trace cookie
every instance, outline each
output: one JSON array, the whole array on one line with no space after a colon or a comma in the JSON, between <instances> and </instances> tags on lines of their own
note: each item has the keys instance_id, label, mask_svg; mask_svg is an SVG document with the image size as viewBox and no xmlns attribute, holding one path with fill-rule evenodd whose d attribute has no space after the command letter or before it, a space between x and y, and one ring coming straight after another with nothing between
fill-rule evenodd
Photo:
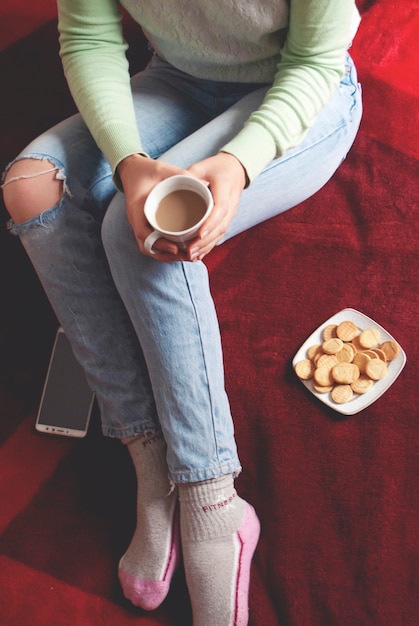
<instances>
[{"instance_id":1,"label":"cookie","mask_svg":"<svg viewBox=\"0 0 419 626\"><path fill-rule=\"evenodd\" d=\"M363 349L367 349L372 348L377 346L379 341L379 331L374 328L369 328L363 331L362 331L359 337L359 342Z\"/></svg>"},{"instance_id":2,"label":"cookie","mask_svg":"<svg viewBox=\"0 0 419 626\"><path fill-rule=\"evenodd\" d=\"M326 366L321 367L317 367L314 372L314 379L317 384L321 386L329 386L333 385L334 381L330 368Z\"/></svg>"},{"instance_id":3,"label":"cookie","mask_svg":"<svg viewBox=\"0 0 419 626\"><path fill-rule=\"evenodd\" d=\"M378 358L370 359L366 366L365 372L368 377L375 381L380 380L386 376L387 370L387 366L385 362Z\"/></svg>"},{"instance_id":4,"label":"cookie","mask_svg":"<svg viewBox=\"0 0 419 626\"><path fill-rule=\"evenodd\" d=\"M363 352L357 352L354 357L352 362L356 365L357 365L359 369L361 374L366 372L365 371L365 370L367 362L371 360L370 356Z\"/></svg>"},{"instance_id":5,"label":"cookie","mask_svg":"<svg viewBox=\"0 0 419 626\"><path fill-rule=\"evenodd\" d=\"M318 353L322 354L321 345L322 344L313 344L315 345L309 347L307 351L307 358L311 360L313 360Z\"/></svg>"},{"instance_id":6,"label":"cookie","mask_svg":"<svg viewBox=\"0 0 419 626\"><path fill-rule=\"evenodd\" d=\"M374 348L370 350L380 359L385 362L387 361L387 357L384 351L379 348Z\"/></svg>"},{"instance_id":7,"label":"cookie","mask_svg":"<svg viewBox=\"0 0 419 626\"><path fill-rule=\"evenodd\" d=\"M322 350L327 354L334 354L338 352L342 349L344 344L342 340L338 338L331 338L323 342L322 346Z\"/></svg>"},{"instance_id":8,"label":"cookie","mask_svg":"<svg viewBox=\"0 0 419 626\"><path fill-rule=\"evenodd\" d=\"M323 341L327 341L328 339L335 338L337 337L336 333L337 325L335 324L330 324L325 327L322 332Z\"/></svg>"},{"instance_id":9,"label":"cookie","mask_svg":"<svg viewBox=\"0 0 419 626\"><path fill-rule=\"evenodd\" d=\"M343 362L336 365L332 368L332 376L334 381L339 384L351 384L360 377L360 371L356 364Z\"/></svg>"},{"instance_id":10,"label":"cookie","mask_svg":"<svg viewBox=\"0 0 419 626\"><path fill-rule=\"evenodd\" d=\"M336 336L342 340L342 341L347 342L352 341L353 338L358 335L359 331L355 323L349 320L346 320L337 325L336 332Z\"/></svg>"},{"instance_id":11,"label":"cookie","mask_svg":"<svg viewBox=\"0 0 419 626\"><path fill-rule=\"evenodd\" d=\"M345 343L340 351L338 352L334 355L339 362L346 362L351 363L353 360L355 355L355 351L351 344L347 343Z\"/></svg>"},{"instance_id":12,"label":"cookie","mask_svg":"<svg viewBox=\"0 0 419 626\"><path fill-rule=\"evenodd\" d=\"M308 380L312 378L314 373L315 368L314 363L308 359L304 359L295 364L295 368L294 368L297 376L302 380Z\"/></svg>"},{"instance_id":13,"label":"cookie","mask_svg":"<svg viewBox=\"0 0 419 626\"><path fill-rule=\"evenodd\" d=\"M327 367L330 369L336 365L339 361L338 360L337 355L331 354L322 354L319 358L315 360L315 363L316 367Z\"/></svg>"},{"instance_id":14,"label":"cookie","mask_svg":"<svg viewBox=\"0 0 419 626\"><path fill-rule=\"evenodd\" d=\"M338 404L342 404L347 402L351 400L353 396L353 391L350 385L342 385L338 384L332 389L331 394L332 400Z\"/></svg>"},{"instance_id":15,"label":"cookie","mask_svg":"<svg viewBox=\"0 0 419 626\"><path fill-rule=\"evenodd\" d=\"M334 386L334 385L323 386L319 385L314 381L313 382L313 389L318 393L324 394L327 393L331 392Z\"/></svg>"},{"instance_id":16,"label":"cookie","mask_svg":"<svg viewBox=\"0 0 419 626\"><path fill-rule=\"evenodd\" d=\"M373 349L367 349L362 351L362 353L366 355L371 359L377 358L377 355Z\"/></svg>"},{"instance_id":17,"label":"cookie","mask_svg":"<svg viewBox=\"0 0 419 626\"><path fill-rule=\"evenodd\" d=\"M370 390L374 386L374 381L365 374L361 374L359 378L350 385L354 393L359 394L363 394Z\"/></svg>"},{"instance_id":18,"label":"cookie","mask_svg":"<svg viewBox=\"0 0 419 626\"><path fill-rule=\"evenodd\" d=\"M383 351L385 353L387 361L390 361L397 357L400 351L400 349L397 343L393 341L389 340L382 343L379 347L379 349Z\"/></svg>"}]
</instances>

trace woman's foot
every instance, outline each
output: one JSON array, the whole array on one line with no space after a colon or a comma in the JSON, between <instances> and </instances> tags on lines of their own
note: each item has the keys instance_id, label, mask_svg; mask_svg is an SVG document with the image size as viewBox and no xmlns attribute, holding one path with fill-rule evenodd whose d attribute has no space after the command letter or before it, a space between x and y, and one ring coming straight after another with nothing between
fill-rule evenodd
<instances>
[{"instance_id":1,"label":"woman's foot","mask_svg":"<svg viewBox=\"0 0 419 626\"><path fill-rule=\"evenodd\" d=\"M231 475L223 477L199 483L179 485L181 512L181 527L182 547L186 578L192 605L194 626L246 626L248 622L248 597L251 563L260 533L260 524L253 507L237 496Z\"/></svg>"},{"instance_id":2,"label":"woman's foot","mask_svg":"<svg viewBox=\"0 0 419 626\"><path fill-rule=\"evenodd\" d=\"M136 529L128 549L120 561L118 575L125 597L135 605L147 610L154 610L164 601L169 590L172 577L180 560L180 542L179 521L177 501L178 497L177 489L171 490L166 461L166 445L161 433L153 433L131 440L127 445L136 470L137 480L137 520Z\"/></svg>"}]
</instances>

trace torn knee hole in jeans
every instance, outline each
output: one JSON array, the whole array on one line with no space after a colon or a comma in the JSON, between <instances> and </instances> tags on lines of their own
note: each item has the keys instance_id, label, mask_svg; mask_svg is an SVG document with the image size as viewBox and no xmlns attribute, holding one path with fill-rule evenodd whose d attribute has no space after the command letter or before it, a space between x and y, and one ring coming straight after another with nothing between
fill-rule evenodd
<instances>
[{"instance_id":1,"label":"torn knee hole in jeans","mask_svg":"<svg viewBox=\"0 0 419 626\"><path fill-rule=\"evenodd\" d=\"M10 177L2 183L0 187L3 189L8 185L15 182L22 180L34 179L53 172L56 172L55 179L63 182L63 194L68 194L71 198L71 193L66 183L66 176L63 169L55 165L50 162L50 167L46 169L42 170L38 172L34 172L26 174L22 174ZM15 164L13 162L10 167ZM25 160L31 160L29 158Z\"/></svg>"}]
</instances>

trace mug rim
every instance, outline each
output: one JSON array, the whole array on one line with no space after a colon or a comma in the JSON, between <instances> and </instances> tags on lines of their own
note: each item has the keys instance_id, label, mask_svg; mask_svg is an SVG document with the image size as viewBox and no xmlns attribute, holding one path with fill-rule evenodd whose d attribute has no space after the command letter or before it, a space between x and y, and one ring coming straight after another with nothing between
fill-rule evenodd
<instances>
[{"instance_id":1,"label":"mug rim","mask_svg":"<svg viewBox=\"0 0 419 626\"><path fill-rule=\"evenodd\" d=\"M144 214L151 227L163 235L177 237L181 237L198 229L207 218L213 207L213 200L211 192L207 186L200 180L192 176L179 174L167 178L159 182L151 191L147 197L144 206ZM193 191L206 201L207 207L203 216L192 226L181 231L172 231L163 229L158 226L154 218L158 205L162 199L171 193L180 190Z\"/></svg>"}]
</instances>

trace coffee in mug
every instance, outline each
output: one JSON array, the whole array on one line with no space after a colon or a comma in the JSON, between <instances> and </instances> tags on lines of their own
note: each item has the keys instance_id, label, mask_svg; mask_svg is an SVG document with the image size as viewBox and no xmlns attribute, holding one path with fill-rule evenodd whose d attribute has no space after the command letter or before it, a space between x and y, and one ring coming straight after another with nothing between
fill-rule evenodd
<instances>
[{"instance_id":1,"label":"coffee in mug","mask_svg":"<svg viewBox=\"0 0 419 626\"><path fill-rule=\"evenodd\" d=\"M155 253L153 246L157 239L164 238L180 244L184 248L186 242L194 237L208 217L213 207L213 199L210 191L206 185L196 178L185 175L175 175L160 182L151 192L146 200L144 208L145 215L149 223L154 230L145 240L144 245L148 252Z\"/></svg>"},{"instance_id":2,"label":"coffee in mug","mask_svg":"<svg viewBox=\"0 0 419 626\"><path fill-rule=\"evenodd\" d=\"M185 231L196 225L206 213L207 205L205 199L194 191L187 189L180 189L171 192L160 200L155 213L155 221L159 230L176 232Z\"/></svg>"}]
</instances>

